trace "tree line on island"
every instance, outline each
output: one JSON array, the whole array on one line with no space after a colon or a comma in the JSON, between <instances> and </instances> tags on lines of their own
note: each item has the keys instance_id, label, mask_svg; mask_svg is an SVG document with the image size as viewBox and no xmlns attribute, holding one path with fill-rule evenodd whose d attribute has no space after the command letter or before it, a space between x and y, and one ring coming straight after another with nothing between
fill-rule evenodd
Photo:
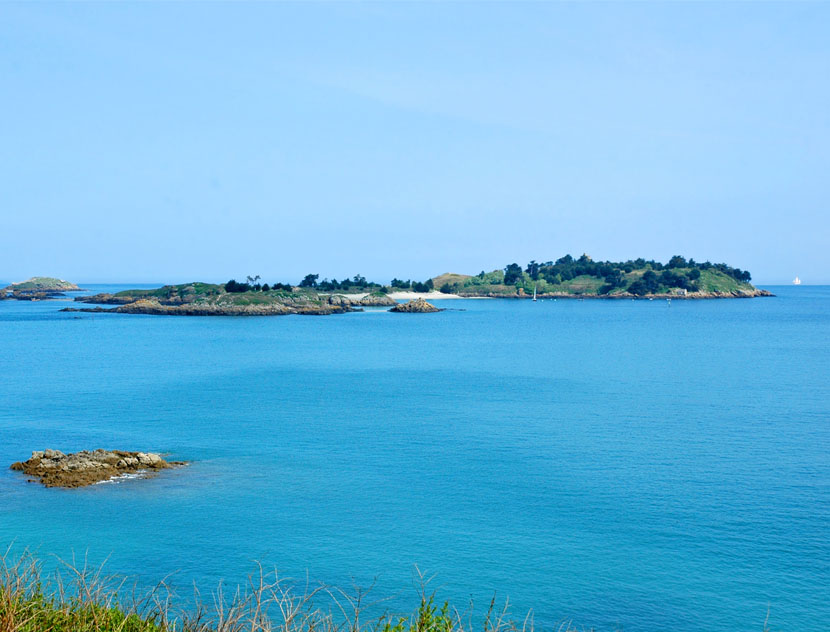
<instances>
[{"instance_id":1,"label":"tree line on island","mask_svg":"<svg viewBox=\"0 0 830 632\"><path fill-rule=\"evenodd\" d=\"M749 272L723 263L699 262L675 254L667 263L639 258L622 262L594 261L587 253L577 258L568 254L554 261L540 262L532 260L524 267L515 262L488 273L483 271L474 276L449 274L424 281L416 281L393 278L389 284L370 281L360 274L342 280L322 278L316 273L307 274L296 286L301 289L327 293L358 293L367 292L384 294L396 291L430 292L437 288L443 293L510 295L532 292L536 289L541 293L556 292L610 295L625 293L636 296L666 293L729 290L750 287L751 276ZM224 286L225 291L231 293L284 291L291 292L295 287L288 283L260 283L260 275L246 277L246 282L228 281Z\"/></svg>"},{"instance_id":2,"label":"tree line on island","mask_svg":"<svg viewBox=\"0 0 830 632\"><path fill-rule=\"evenodd\" d=\"M274 290L281 290L290 291L294 288L291 284L277 283L271 284L265 283L263 284L259 283L260 275L246 277L248 282L238 282L232 279L224 285L225 291L229 293L261 292L266 292Z\"/></svg>"},{"instance_id":3,"label":"tree line on island","mask_svg":"<svg viewBox=\"0 0 830 632\"><path fill-rule=\"evenodd\" d=\"M509 264L503 269L487 273L483 271L474 277L452 278L439 286L439 291L447 293L462 293L479 288L488 288L492 291L501 288L514 288L518 291L531 292L536 288L541 292L558 292L609 295L624 293L639 296L660 293L730 290L748 286L751 280L750 272L721 263L700 262L676 254L666 263L640 258L623 262L593 261L589 255L584 254L578 258L566 255L554 261L541 262L531 261L524 268L516 263Z\"/></svg>"},{"instance_id":4,"label":"tree line on island","mask_svg":"<svg viewBox=\"0 0 830 632\"><path fill-rule=\"evenodd\" d=\"M334 278L330 280L326 278L319 280L319 274L307 274L296 287L324 292L334 292L339 291L356 293L365 292L376 292L385 294L395 290L411 291L424 293L434 290L434 285L432 279L422 282L416 281L393 279L389 285L385 285L375 282L371 282L359 274L350 279L346 278L340 281ZM271 284L265 283L259 283L260 275L248 276L246 282L237 282L234 278L224 284L225 291L231 293L258 292L266 292L274 290L292 291L294 287L290 284L280 282Z\"/></svg>"}]
</instances>

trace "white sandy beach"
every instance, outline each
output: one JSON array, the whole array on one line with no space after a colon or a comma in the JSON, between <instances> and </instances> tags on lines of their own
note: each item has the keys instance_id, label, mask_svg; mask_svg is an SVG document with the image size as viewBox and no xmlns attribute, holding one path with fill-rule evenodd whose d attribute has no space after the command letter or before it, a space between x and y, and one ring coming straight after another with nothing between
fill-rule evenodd
<instances>
[{"instance_id":1,"label":"white sandy beach","mask_svg":"<svg viewBox=\"0 0 830 632\"><path fill-rule=\"evenodd\" d=\"M417 298L423 298L427 300L438 300L451 299L472 298L470 297L464 297L453 294L445 294L435 290L428 292L421 292L405 291L391 292L386 295L395 300L409 300ZM336 292L332 292L328 294L340 294L354 300L359 301L370 293L352 293L344 294Z\"/></svg>"},{"instance_id":2,"label":"white sandy beach","mask_svg":"<svg viewBox=\"0 0 830 632\"><path fill-rule=\"evenodd\" d=\"M457 299L464 298L458 295L442 293L434 290L429 292L420 292L406 291L392 292L388 293L389 297L395 300L408 300L418 298L423 298L429 301L430 300Z\"/></svg>"}]
</instances>

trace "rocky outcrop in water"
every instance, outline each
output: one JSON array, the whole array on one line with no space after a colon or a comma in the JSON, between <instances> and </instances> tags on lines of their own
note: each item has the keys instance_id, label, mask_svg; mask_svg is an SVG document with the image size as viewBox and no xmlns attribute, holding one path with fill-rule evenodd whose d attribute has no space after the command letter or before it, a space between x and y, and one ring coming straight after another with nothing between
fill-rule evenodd
<instances>
[{"instance_id":1,"label":"rocky outcrop in water","mask_svg":"<svg viewBox=\"0 0 830 632\"><path fill-rule=\"evenodd\" d=\"M406 303L397 305L390 310L391 312L406 313L432 313L441 311L440 309L429 303L424 298L416 298Z\"/></svg>"},{"instance_id":2,"label":"rocky outcrop in water","mask_svg":"<svg viewBox=\"0 0 830 632\"><path fill-rule=\"evenodd\" d=\"M298 313L298 311L282 303L255 304L245 305L209 303L196 303L176 305L164 305L156 300L139 300L113 309L113 312L131 314L175 315L207 316L212 315L281 315Z\"/></svg>"},{"instance_id":3,"label":"rocky outcrop in water","mask_svg":"<svg viewBox=\"0 0 830 632\"><path fill-rule=\"evenodd\" d=\"M172 303L168 301L161 301L155 298L134 300L114 308L105 309L99 306L92 308L63 308L63 312L111 313L136 314L197 316L266 316L295 314L304 315L327 315L355 311L350 305L325 303L321 301L309 300L303 297L291 298L272 298L266 301L254 303L236 303L230 298L219 297L207 300L185 303Z\"/></svg>"},{"instance_id":4,"label":"rocky outcrop in water","mask_svg":"<svg viewBox=\"0 0 830 632\"><path fill-rule=\"evenodd\" d=\"M48 487L58 487L75 488L89 485L127 474L142 473L148 476L158 471L185 464L181 462L167 462L159 454L116 450L110 451L99 449L92 451L83 451L67 454L57 450L35 451L27 461L12 464L11 469L35 478Z\"/></svg>"}]
</instances>

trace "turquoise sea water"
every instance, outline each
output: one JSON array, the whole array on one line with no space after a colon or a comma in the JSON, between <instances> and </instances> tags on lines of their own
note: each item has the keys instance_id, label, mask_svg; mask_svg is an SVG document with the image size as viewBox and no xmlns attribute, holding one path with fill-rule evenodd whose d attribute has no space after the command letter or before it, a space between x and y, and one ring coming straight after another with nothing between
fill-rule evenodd
<instances>
[{"instance_id":1,"label":"turquoise sea water","mask_svg":"<svg viewBox=\"0 0 830 632\"><path fill-rule=\"evenodd\" d=\"M88 551L91 561L109 559L107 569L154 582L174 571L178 586L241 582L259 560L277 565L282 573L346 587L376 581L375 596L391 596L390 609L414 604L413 567L435 574L434 587L461 607L472 597L482 609L493 594L509 597L517 618L533 608L537 628L551 629L562 620L601 630L761 630L768 610L772 629L816 632L830 629L830 287L775 288L772 299L693 301L444 301L453 310L431 315L400 315L377 311L327 317L211 318L59 313L62 302L0 302L0 465L26 458L32 449L113 447L166 452L193 465L157 478L71 490L45 489L0 466L0 541L66 557Z\"/></svg>"}]
</instances>

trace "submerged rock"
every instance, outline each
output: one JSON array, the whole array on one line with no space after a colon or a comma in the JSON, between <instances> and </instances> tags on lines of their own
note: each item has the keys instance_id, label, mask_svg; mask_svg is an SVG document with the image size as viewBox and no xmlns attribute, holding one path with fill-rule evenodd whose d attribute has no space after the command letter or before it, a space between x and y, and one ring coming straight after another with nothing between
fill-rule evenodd
<instances>
[{"instance_id":1,"label":"submerged rock","mask_svg":"<svg viewBox=\"0 0 830 632\"><path fill-rule=\"evenodd\" d=\"M12 464L11 469L38 478L46 487L58 487L75 488L93 484L126 474L142 472L149 475L163 469L184 465L184 462L167 462L159 454L116 450L110 451L100 449L67 454L57 450L48 449L43 451L34 451L29 460Z\"/></svg>"},{"instance_id":2,"label":"submerged rock","mask_svg":"<svg viewBox=\"0 0 830 632\"><path fill-rule=\"evenodd\" d=\"M442 311L440 309L429 303L424 298L416 298L404 304L398 304L390 310L391 312L406 313L429 313Z\"/></svg>"}]
</instances>

